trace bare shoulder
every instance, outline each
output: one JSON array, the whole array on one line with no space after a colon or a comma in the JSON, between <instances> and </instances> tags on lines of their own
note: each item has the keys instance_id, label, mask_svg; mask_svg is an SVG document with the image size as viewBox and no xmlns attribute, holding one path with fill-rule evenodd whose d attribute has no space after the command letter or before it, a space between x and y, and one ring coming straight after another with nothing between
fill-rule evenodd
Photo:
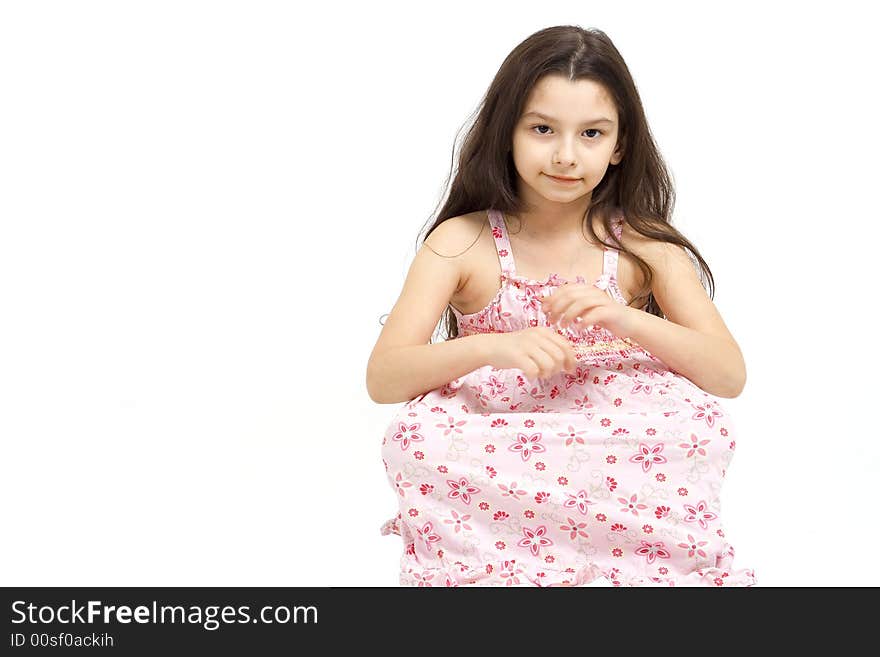
<instances>
[{"instance_id":1,"label":"bare shoulder","mask_svg":"<svg viewBox=\"0 0 880 657\"><path fill-rule=\"evenodd\" d=\"M436 227L425 240L425 243L430 245L434 251L447 257L456 257L463 254L470 245L474 244L483 227L487 223L485 215L481 218L478 212L451 217L445 220Z\"/></svg>"},{"instance_id":2,"label":"bare shoulder","mask_svg":"<svg viewBox=\"0 0 880 657\"><path fill-rule=\"evenodd\" d=\"M473 248L487 232L488 220L485 212L474 212L452 217L444 221L435 228L425 240L424 244L437 256L448 259L458 268L460 275L459 285L456 291L461 290L469 278L469 265L473 256Z\"/></svg>"}]
</instances>

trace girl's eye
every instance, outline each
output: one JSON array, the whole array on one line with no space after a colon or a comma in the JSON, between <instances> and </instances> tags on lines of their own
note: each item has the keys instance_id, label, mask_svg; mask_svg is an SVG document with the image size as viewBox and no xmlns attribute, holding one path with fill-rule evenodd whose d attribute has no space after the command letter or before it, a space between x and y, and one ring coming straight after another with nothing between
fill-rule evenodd
<instances>
[{"instance_id":1,"label":"girl's eye","mask_svg":"<svg viewBox=\"0 0 880 657\"><path fill-rule=\"evenodd\" d=\"M540 124L538 125L532 126L531 130L535 130L537 128L550 128L544 124ZM595 129L588 129L583 132L588 131L598 133L599 135L603 134L601 130ZM539 132L536 134L545 135L548 133L543 132Z\"/></svg>"}]
</instances>

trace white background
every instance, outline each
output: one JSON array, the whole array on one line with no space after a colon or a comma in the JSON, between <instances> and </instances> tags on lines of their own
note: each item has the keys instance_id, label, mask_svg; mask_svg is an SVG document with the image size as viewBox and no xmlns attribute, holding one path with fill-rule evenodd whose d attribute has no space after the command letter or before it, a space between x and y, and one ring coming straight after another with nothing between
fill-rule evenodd
<instances>
[{"instance_id":1,"label":"white background","mask_svg":"<svg viewBox=\"0 0 880 657\"><path fill-rule=\"evenodd\" d=\"M716 277L715 302L744 353L749 377L744 393L725 402L741 431L722 495L724 525L739 567L754 567L760 586L880 585L880 571L871 565L880 538L875 324L878 154L877 39L863 3L487 2L411 3L151 2L4 2L0 13L0 585L397 586L401 539L378 532L397 507L380 458L381 436L398 406L374 404L365 390L366 364L385 315L397 299L419 238L442 198L455 140L508 52L533 32L559 23L601 28L615 41L636 81L651 128L677 185L673 224L697 245Z\"/></svg>"}]
</instances>

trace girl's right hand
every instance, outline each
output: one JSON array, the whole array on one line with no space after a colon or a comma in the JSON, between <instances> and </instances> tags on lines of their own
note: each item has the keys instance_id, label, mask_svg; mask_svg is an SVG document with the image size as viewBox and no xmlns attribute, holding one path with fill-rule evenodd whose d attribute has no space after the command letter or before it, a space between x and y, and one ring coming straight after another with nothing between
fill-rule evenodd
<instances>
[{"instance_id":1,"label":"girl's right hand","mask_svg":"<svg viewBox=\"0 0 880 657\"><path fill-rule=\"evenodd\" d=\"M527 378L547 378L561 371L575 372L577 364L574 349L568 339L556 332L553 327L539 326L503 333L492 334L494 339L489 353L489 364L493 367L500 369L516 368L522 370Z\"/></svg>"}]
</instances>

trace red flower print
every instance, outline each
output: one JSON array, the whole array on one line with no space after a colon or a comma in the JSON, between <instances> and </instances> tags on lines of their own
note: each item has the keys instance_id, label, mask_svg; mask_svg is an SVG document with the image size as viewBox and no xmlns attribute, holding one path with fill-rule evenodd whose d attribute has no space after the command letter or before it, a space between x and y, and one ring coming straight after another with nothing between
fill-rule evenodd
<instances>
[{"instance_id":1,"label":"red flower print","mask_svg":"<svg viewBox=\"0 0 880 657\"><path fill-rule=\"evenodd\" d=\"M543 524L533 530L524 526L522 530L525 537L516 544L520 547L528 547L533 556L538 556L540 548L553 545L553 541L545 536L547 529Z\"/></svg>"},{"instance_id":2,"label":"red flower print","mask_svg":"<svg viewBox=\"0 0 880 657\"><path fill-rule=\"evenodd\" d=\"M666 479L666 475L663 473L658 473L655 475L655 479L659 482L664 482Z\"/></svg>"},{"instance_id":3,"label":"red flower print","mask_svg":"<svg viewBox=\"0 0 880 657\"><path fill-rule=\"evenodd\" d=\"M606 458L606 462L610 464L614 464L617 460L616 456L612 455L608 455Z\"/></svg>"},{"instance_id":4,"label":"red flower print","mask_svg":"<svg viewBox=\"0 0 880 657\"><path fill-rule=\"evenodd\" d=\"M688 489L684 487L680 487L677 491L680 496L687 496L688 494Z\"/></svg>"},{"instance_id":5,"label":"red flower print","mask_svg":"<svg viewBox=\"0 0 880 657\"><path fill-rule=\"evenodd\" d=\"M459 533L462 529L469 530L473 529L465 522L472 517L469 515L459 515L453 508L451 511L452 519L444 519L444 523L452 525L455 533Z\"/></svg>"},{"instance_id":6,"label":"red flower print","mask_svg":"<svg viewBox=\"0 0 880 657\"><path fill-rule=\"evenodd\" d=\"M535 425L534 420L530 419L526 419L528 420L525 420L524 424L527 428L531 428Z\"/></svg>"},{"instance_id":7,"label":"red flower print","mask_svg":"<svg viewBox=\"0 0 880 657\"><path fill-rule=\"evenodd\" d=\"M526 495L527 491L517 488L517 482L511 482L510 487L506 486L503 484L498 484L499 488L503 491L501 496L505 497L510 496L518 500L520 495Z\"/></svg>"},{"instance_id":8,"label":"red flower print","mask_svg":"<svg viewBox=\"0 0 880 657\"><path fill-rule=\"evenodd\" d=\"M447 480L447 483L452 490L448 493L448 497L452 499L458 498L466 504L469 504L471 500L470 495L479 492L479 488L470 484L466 478L462 477L458 481L452 480Z\"/></svg>"},{"instance_id":9,"label":"red flower print","mask_svg":"<svg viewBox=\"0 0 880 657\"><path fill-rule=\"evenodd\" d=\"M500 576L505 579L505 585L510 586L521 583L517 575L523 572L523 570L515 564L515 560L511 560L509 561L503 561L502 568L499 572Z\"/></svg>"},{"instance_id":10,"label":"red flower print","mask_svg":"<svg viewBox=\"0 0 880 657\"><path fill-rule=\"evenodd\" d=\"M619 497L618 500L623 506L620 510L623 512L631 512L634 516L638 516L638 510L646 509L648 505L642 504L637 502L637 494L633 493L629 499L623 497Z\"/></svg>"},{"instance_id":11,"label":"red flower print","mask_svg":"<svg viewBox=\"0 0 880 657\"><path fill-rule=\"evenodd\" d=\"M630 392L631 394L635 394L643 391L646 395L650 395L652 391L652 385L641 380L637 378L633 387Z\"/></svg>"},{"instance_id":12,"label":"red flower print","mask_svg":"<svg viewBox=\"0 0 880 657\"><path fill-rule=\"evenodd\" d=\"M568 480L566 476L562 476L558 477L557 481L559 485L564 486L568 484Z\"/></svg>"},{"instance_id":13,"label":"red flower print","mask_svg":"<svg viewBox=\"0 0 880 657\"><path fill-rule=\"evenodd\" d=\"M689 450L686 456L691 457L696 452L703 456L706 456L706 451L703 446L709 443L711 439L706 439L699 441L698 437L692 433L690 443L681 443L677 446Z\"/></svg>"},{"instance_id":14,"label":"red flower print","mask_svg":"<svg viewBox=\"0 0 880 657\"><path fill-rule=\"evenodd\" d=\"M535 514L531 509L528 509L523 512L524 517L530 519L534 518Z\"/></svg>"},{"instance_id":15,"label":"red flower print","mask_svg":"<svg viewBox=\"0 0 880 657\"><path fill-rule=\"evenodd\" d=\"M687 513L684 518L684 522L692 522L696 521L704 531L708 526L707 521L717 519L717 515L707 510L707 503L702 499L696 506L687 504L683 505Z\"/></svg>"},{"instance_id":16,"label":"red flower print","mask_svg":"<svg viewBox=\"0 0 880 657\"><path fill-rule=\"evenodd\" d=\"M419 460L423 460L424 458L424 453L420 451L416 451L413 455L415 459Z\"/></svg>"},{"instance_id":17,"label":"red flower print","mask_svg":"<svg viewBox=\"0 0 880 657\"><path fill-rule=\"evenodd\" d=\"M595 517L597 521L601 522L605 522L607 520L607 516L606 515L602 513L598 513Z\"/></svg>"},{"instance_id":18,"label":"red flower print","mask_svg":"<svg viewBox=\"0 0 880 657\"><path fill-rule=\"evenodd\" d=\"M442 538L433 531L433 526L431 522L426 522L421 529L417 528L417 532L425 544L426 548L429 553L433 550L432 543L439 542Z\"/></svg>"},{"instance_id":19,"label":"red flower print","mask_svg":"<svg viewBox=\"0 0 880 657\"><path fill-rule=\"evenodd\" d=\"M441 465L437 467L438 472L445 474L449 471L446 465Z\"/></svg>"},{"instance_id":20,"label":"red flower print","mask_svg":"<svg viewBox=\"0 0 880 657\"><path fill-rule=\"evenodd\" d=\"M495 452L495 446L491 444L487 444L484 448L485 451L490 454Z\"/></svg>"},{"instance_id":21,"label":"red flower print","mask_svg":"<svg viewBox=\"0 0 880 657\"><path fill-rule=\"evenodd\" d=\"M593 505L597 503L589 500L587 492L583 489L581 489L576 496L569 493L565 493L568 498L563 505L566 508L577 508L579 512L587 516L588 512L588 505Z\"/></svg>"},{"instance_id":22,"label":"red flower print","mask_svg":"<svg viewBox=\"0 0 880 657\"><path fill-rule=\"evenodd\" d=\"M422 495L427 495L432 492L433 492L434 488L433 484L424 483L420 485L419 489Z\"/></svg>"},{"instance_id":23,"label":"red flower print","mask_svg":"<svg viewBox=\"0 0 880 657\"><path fill-rule=\"evenodd\" d=\"M484 511L485 511L489 509L489 504L484 501L482 501L481 503L480 501L479 508Z\"/></svg>"},{"instance_id":24,"label":"red flower print","mask_svg":"<svg viewBox=\"0 0 880 657\"><path fill-rule=\"evenodd\" d=\"M493 519L497 521L505 519L509 517L508 513L502 510L498 511L493 515Z\"/></svg>"},{"instance_id":25,"label":"red flower print","mask_svg":"<svg viewBox=\"0 0 880 657\"><path fill-rule=\"evenodd\" d=\"M421 573L416 572L412 572L413 578L418 581L418 587L432 587L430 580L434 578L434 573L430 573L427 569Z\"/></svg>"},{"instance_id":26,"label":"red flower print","mask_svg":"<svg viewBox=\"0 0 880 657\"><path fill-rule=\"evenodd\" d=\"M500 427L508 426L508 422L502 418L498 418L491 423L491 427L495 428ZM506 397L503 401L510 401Z\"/></svg>"},{"instance_id":27,"label":"red flower print","mask_svg":"<svg viewBox=\"0 0 880 657\"><path fill-rule=\"evenodd\" d=\"M581 445L585 445L584 440L580 435L586 433L586 430L576 431L572 425L569 425L567 431L556 434L561 438L565 438L565 446L569 446L575 442Z\"/></svg>"},{"instance_id":28,"label":"red flower print","mask_svg":"<svg viewBox=\"0 0 880 657\"><path fill-rule=\"evenodd\" d=\"M670 511L670 507L666 506L658 506L655 510L655 515L658 519L662 518L667 517Z\"/></svg>"},{"instance_id":29,"label":"red flower print","mask_svg":"<svg viewBox=\"0 0 880 657\"><path fill-rule=\"evenodd\" d=\"M602 418L599 423L604 427L608 427L611 423L610 419L606 418Z\"/></svg>"},{"instance_id":30,"label":"red flower print","mask_svg":"<svg viewBox=\"0 0 880 657\"><path fill-rule=\"evenodd\" d=\"M537 462L534 466L536 470L541 471L545 470L546 466L543 462Z\"/></svg>"},{"instance_id":31,"label":"red flower print","mask_svg":"<svg viewBox=\"0 0 880 657\"><path fill-rule=\"evenodd\" d=\"M616 481L613 477L606 477L606 486L608 487L609 491L613 491L612 492L616 489L618 485Z\"/></svg>"},{"instance_id":32,"label":"red flower print","mask_svg":"<svg viewBox=\"0 0 880 657\"><path fill-rule=\"evenodd\" d=\"M649 524L645 524L642 528L643 532L648 534L653 533L653 527Z\"/></svg>"},{"instance_id":33,"label":"red flower print","mask_svg":"<svg viewBox=\"0 0 880 657\"><path fill-rule=\"evenodd\" d=\"M688 550L688 557L692 557L696 554L702 557L707 557L707 553L701 548L709 543L706 541L699 541L698 543L692 535L688 534L688 543L679 543L677 547L683 548Z\"/></svg>"},{"instance_id":34,"label":"red flower print","mask_svg":"<svg viewBox=\"0 0 880 657\"><path fill-rule=\"evenodd\" d=\"M398 492L401 497L405 497L407 495L405 490L413 485L412 483L403 479L402 473L398 473L395 478L394 483Z\"/></svg>"},{"instance_id":35,"label":"red flower print","mask_svg":"<svg viewBox=\"0 0 880 657\"><path fill-rule=\"evenodd\" d=\"M418 441L423 441L424 437L416 432L420 427L420 423L416 423L409 425L403 422L399 422L398 427L398 431L391 437L395 441L400 442L402 451L405 451L409 447L411 442Z\"/></svg>"},{"instance_id":36,"label":"red flower print","mask_svg":"<svg viewBox=\"0 0 880 657\"><path fill-rule=\"evenodd\" d=\"M497 475L497 471L491 466L486 466L486 473L490 476L488 477L493 478Z\"/></svg>"},{"instance_id":37,"label":"red flower print","mask_svg":"<svg viewBox=\"0 0 880 657\"><path fill-rule=\"evenodd\" d=\"M577 523L573 518L567 517L567 524L561 525L560 529L566 532L570 532L570 539L575 540L578 535L582 536L584 538L588 538L588 534L582 530L586 526L586 522Z\"/></svg>"},{"instance_id":38,"label":"red flower print","mask_svg":"<svg viewBox=\"0 0 880 657\"><path fill-rule=\"evenodd\" d=\"M698 410L691 418L696 420L705 419L709 427L713 427L715 422L715 418L723 415L720 411L715 408L716 404L710 400L706 400L702 405L694 405L694 408Z\"/></svg>"},{"instance_id":39,"label":"red flower print","mask_svg":"<svg viewBox=\"0 0 880 657\"><path fill-rule=\"evenodd\" d=\"M506 257L508 254L509 253L507 249L500 249L498 252L498 254L502 257Z\"/></svg>"},{"instance_id":40,"label":"red flower print","mask_svg":"<svg viewBox=\"0 0 880 657\"><path fill-rule=\"evenodd\" d=\"M626 526L620 523L614 523L611 527L611 531L620 532L622 532L626 530Z\"/></svg>"},{"instance_id":41,"label":"red flower print","mask_svg":"<svg viewBox=\"0 0 880 657\"><path fill-rule=\"evenodd\" d=\"M536 494L534 500L535 498L536 503L542 503L548 499L549 499L550 495L548 492L541 491Z\"/></svg>"},{"instance_id":42,"label":"red flower print","mask_svg":"<svg viewBox=\"0 0 880 657\"><path fill-rule=\"evenodd\" d=\"M646 434L652 436L656 434L656 429L652 428L648 428L646 431Z\"/></svg>"},{"instance_id":43,"label":"red flower print","mask_svg":"<svg viewBox=\"0 0 880 657\"><path fill-rule=\"evenodd\" d=\"M437 428L444 428L444 436L448 435L450 432L463 433L463 432L459 427L467 423L467 421L463 420L456 423L452 416L447 416L447 423L445 424L442 423L437 425L436 424Z\"/></svg>"},{"instance_id":44,"label":"red flower print","mask_svg":"<svg viewBox=\"0 0 880 657\"><path fill-rule=\"evenodd\" d=\"M416 517L419 515L419 511L415 508L410 508L408 511L408 515L411 517Z\"/></svg>"},{"instance_id":45,"label":"red flower print","mask_svg":"<svg viewBox=\"0 0 880 657\"><path fill-rule=\"evenodd\" d=\"M530 436L523 433L518 433L517 438L513 445L509 446L509 451L520 452L523 461L527 461L533 452L545 452L546 450L543 444L540 443L542 437L540 431Z\"/></svg>"},{"instance_id":46,"label":"red flower print","mask_svg":"<svg viewBox=\"0 0 880 657\"><path fill-rule=\"evenodd\" d=\"M656 558L661 558L668 559L671 555L665 548L663 541L652 543L644 540L640 540L640 547L636 548L635 553L641 556L646 556L648 564L653 563Z\"/></svg>"},{"instance_id":47,"label":"red flower print","mask_svg":"<svg viewBox=\"0 0 880 657\"><path fill-rule=\"evenodd\" d=\"M615 557L621 557L623 556L623 552L621 548L613 548L612 551L612 555Z\"/></svg>"},{"instance_id":48,"label":"red flower print","mask_svg":"<svg viewBox=\"0 0 880 657\"><path fill-rule=\"evenodd\" d=\"M615 398L613 401L614 406L618 407L621 406L622 402L622 399L618 398Z\"/></svg>"},{"instance_id":49,"label":"red flower print","mask_svg":"<svg viewBox=\"0 0 880 657\"><path fill-rule=\"evenodd\" d=\"M486 386L490 397L494 398L505 391L507 389L507 385L501 380L494 375L490 375L488 379L483 382Z\"/></svg>"},{"instance_id":50,"label":"red flower print","mask_svg":"<svg viewBox=\"0 0 880 657\"><path fill-rule=\"evenodd\" d=\"M500 228L496 226L492 226L492 235L497 239L501 239L502 237L502 233Z\"/></svg>"},{"instance_id":51,"label":"red flower print","mask_svg":"<svg viewBox=\"0 0 880 657\"><path fill-rule=\"evenodd\" d=\"M659 453L665 448L663 442L650 446L644 443L640 443L638 453L630 457L629 461L633 463L641 463L644 472L648 472L654 463L666 463L667 459Z\"/></svg>"}]
</instances>

